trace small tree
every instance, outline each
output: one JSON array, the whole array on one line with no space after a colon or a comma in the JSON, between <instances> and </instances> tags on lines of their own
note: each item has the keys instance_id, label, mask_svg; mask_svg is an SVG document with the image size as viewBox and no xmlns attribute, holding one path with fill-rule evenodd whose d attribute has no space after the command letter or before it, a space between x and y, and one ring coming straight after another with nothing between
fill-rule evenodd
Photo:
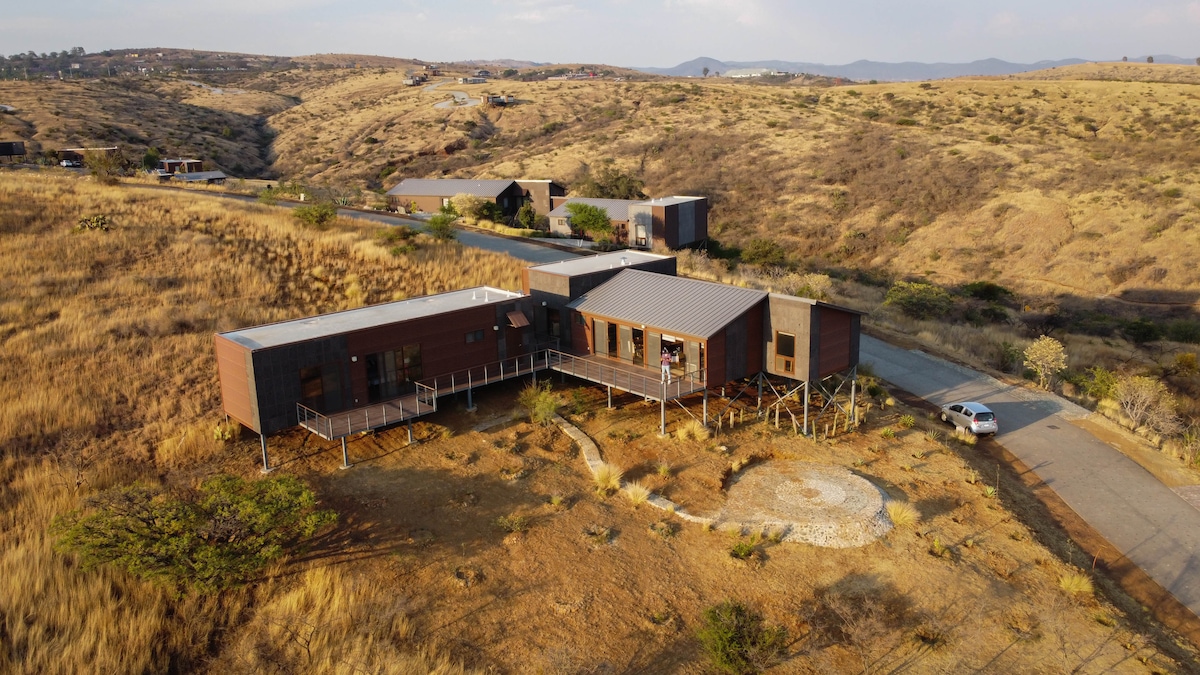
<instances>
[{"instance_id":1,"label":"small tree","mask_svg":"<svg viewBox=\"0 0 1200 675\"><path fill-rule=\"evenodd\" d=\"M453 225L456 219L455 216L439 213L431 218L427 227L428 232L436 239L446 241L455 239L456 235Z\"/></svg>"},{"instance_id":2,"label":"small tree","mask_svg":"<svg viewBox=\"0 0 1200 675\"><path fill-rule=\"evenodd\" d=\"M787 630L781 626L770 627L764 625L763 617L740 602L726 601L705 610L703 614L703 624L698 633L698 638L716 668L725 672L737 675L748 675L759 672L778 661L786 648Z\"/></svg>"},{"instance_id":3,"label":"small tree","mask_svg":"<svg viewBox=\"0 0 1200 675\"><path fill-rule=\"evenodd\" d=\"M1176 399L1161 380L1145 376L1120 377L1114 389L1114 397L1123 412L1136 427L1146 426L1163 435L1177 433L1181 426L1176 410Z\"/></svg>"},{"instance_id":4,"label":"small tree","mask_svg":"<svg viewBox=\"0 0 1200 675\"><path fill-rule=\"evenodd\" d=\"M142 159L142 168L148 171L154 170L157 167L161 157L159 150L155 147L151 146L145 152Z\"/></svg>"},{"instance_id":5,"label":"small tree","mask_svg":"<svg viewBox=\"0 0 1200 675\"><path fill-rule=\"evenodd\" d=\"M332 202L324 201L294 208L294 216L303 226L319 229L326 229L337 217L337 208Z\"/></svg>"},{"instance_id":6,"label":"small tree","mask_svg":"<svg viewBox=\"0 0 1200 675\"><path fill-rule=\"evenodd\" d=\"M1147 64L1153 64L1154 62L1154 57L1152 56L1148 56L1146 60Z\"/></svg>"},{"instance_id":7,"label":"small tree","mask_svg":"<svg viewBox=\"0 0 1200 675\"><path fill-rule=\"evenodd\" d=\"M702 76L706 78L711 70L706 66L702 68ZM1200 59L1197 60L1200 61Z\"/></svg>"},{"instance_id":8,"label":"small tree","mask_svg":"<svg viewBox=\"0 0 1200 675\"><path fill-rule=\"evenodd\" d=\"M593 198L627 199L634 200L645 199L647 195L643 191L644 183L632 175L624 173L612 167L605 167L590 175L574 187L573 191L582 197Z\"/></svg>"},{"instance_id":9,"label":"small tree","mask_svg":"<svg viewBox=\"0 0 1200 675\"><path fill-rule=\"evenodd\" d=\"M453 207L456 214L463 217L470 218L481 218L480 209L486 201L480 197L465 193L459 193L450 199L450 203Z\"/></svg>"},{"instance_id":10,"label":"small tree","mask_svg":"<svg viewBox=\"0 0 1200 675\"><path fill-rule=\"evenodd\" d=\"M1038 378L1038 386L1047 390L1053 378L1066 367L1066 356L1065 349L1061 342L1044 334L1027 347L1024 352L1026 366L1034 371Z\"/></svg>"},{"instance_id":11,"label":"small tree","mask_svg":"<svg viewBox=\"0 0 1200 675\"><path fill-rule=\"evenodd\" d=\"M138 484L103 493L86 501L84 511L75 511L56 520L53 529L59 536L58 547L78 554L85 567L112 563L144 578L163 578L211 590L247 582L284 553L286 548L307 539L337 518L333 512L316 510L316 495L295 477L289 476L252 481L232 476L218 476L205 481L194 495L182 495Z\"/></svg>"},{"instance_id":12,"label":"small tree","mask_svg":"<svg viewBox=\"0 0 1200 675\"><path fill-rule=\"evenodd\" d=\"M610 241L613 233L613 227L607 211L600 207L578 202L574 202L567 205L567 210L569 214L569 222L574 229L584 232L597 241Z\"/></svg>"},{"instance_id":13,"label":"small tree","mask_svg":"<svg viewBox=\"0 0 1200 675\"><path fill-rule=\"evenodd\" d=\"M548 380L544 380L539 383L527 385L518 395L518 403L529 412L532 423L544 426L550 424L557 412L558 407L563 404L560 397L551 390L551 384Z\"/></svg>"},{"instance_id":14,"label":"small tree","mask_svg":"<svg viewBox=\"0 0 1200 675\"><path fill-rule=\"evenodd\" d=\"M944 288L921 282L907 282L901 281L894 284L889 290L885 298L885 304L895 305L900 308L902 312L911 317L921 319L929 319L944 316L953 308L953 300L948 292Z\"/></svg>"},{"instance_id":15,"label":"small tree","mask_svg":"<svg viewBox=\"0 0 1200 675\"><path fill-rule=\"evenodd\" d=\"M83 165L88 169L90 174L99 182L106 185L117 184L119 176L125 174L126 162L120 151L110 152L104 150L90 151L84 152Z\"/></svg>"},{"instance_id":16,"label":"small tree","mask_svg":"<svg viewBox=\"0 0 1200 675\"><path fill-rule=\"evenodd\" d=\"M531 203L527 202L521 206L516 215L515 220L518 226L528 229L537 229L539 222L539 215Z\"/></svg>"}]
</instances>

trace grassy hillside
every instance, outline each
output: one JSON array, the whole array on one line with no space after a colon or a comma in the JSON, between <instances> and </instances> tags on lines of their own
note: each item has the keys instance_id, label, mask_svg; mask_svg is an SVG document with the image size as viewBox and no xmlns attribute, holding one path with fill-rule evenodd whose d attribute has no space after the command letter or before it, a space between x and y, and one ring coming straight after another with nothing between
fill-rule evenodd
<instances>
[{"instance_id":1,"label":"grassy hillside","mask_svg":"<svg viewBox=\"0 0 1200 675\"><path fill-rule=\"evenodd\" d=\"M273 175L337 188L386 189L405 176L549 177L570 183L599 167L612 166L643 179L649 194L696 193L710 197L712 234L728 251L767 235L784 246L793 264L820 270L871 270L884 275L917 275L946 285L989 279L1031 295L1120 296L1189 305L1197 298L1168 293L1200 289L1195 265L1200 197L1193 170L1200 157L1200 114L1195 113L1200 68L1126 63L1088 64L1005 78L836 87L772 86L719 79L639 82L521 82L502 80L466 87L450 82L438 90L401 85L406 67L385 68L382 61L369 68L288 70L221 75L221 93L175 79L1 83L0 99L19 110L3 117L3 135L28 138L41 147L122 142L138 154L150 144L169 154L194 154L235 173ZM449 98L448 90L513 94L521 103L509 108L433 107Z\"/></svg>"},{"instance_id":2,"label":"grassy hillside","mask_svg":"<svg viewBox=\"0 0 1200 675\"><path fill-rule=\"evenodd\" d=\"M1082 79L1057 79L1065 74L1047 70L1046 80L968 80L823 88L761 86L720 80L644 82L493 82L483 85L444 87L475 93L504 91L522 102L508 109L433 108L447 93L400 87L401 73L354 73L316 91L291 81L282 88L298 92L302 103L272 117L281 173L320 183L386 188L406 176L551 177L569 182L608 164L644 179L649 194L698 193L711 198L713 235L725 246L741 246L766 235L783 244L793 262L818 269L872 269L892 274L925 276L945 285L987 278L1029 293L1098 296L1136 290L1153 300L1154 292L1200 288L1200 273L1188 262L1197 256L1200 197L1192 169L1200 156L1200 117L1193 108L1200 91L1192 81L1194 68L1138 64L1109 64L1072 70ZM1119 76L1180 82L1097 80ZM269 73L258 80L296 77Z\"/></svg>"}]
</instances>

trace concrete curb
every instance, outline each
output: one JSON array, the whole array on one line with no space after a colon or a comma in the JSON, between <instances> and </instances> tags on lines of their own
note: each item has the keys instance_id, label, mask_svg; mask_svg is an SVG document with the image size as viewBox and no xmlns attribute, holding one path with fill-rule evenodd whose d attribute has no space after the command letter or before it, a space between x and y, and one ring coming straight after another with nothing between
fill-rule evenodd
<instances>
[{"instance_id":1,"label":"concrete curb","mask_svg":"<svg viewBox=\"0 0 1200 675\"><path fill-rule=\"evenodd\" d=\"M555 414L553 420L565 434L569 437L580 447L581 453L593 477L604 462L597 445L584 433L559 415ZM669 512L685 521L711 526L716 524L716 519L692 515L680 509L678 505L663 497L652 493L647 500L648 504L665 511ZM622 490L627 490L627 483L622 482Z\"/></svg>"}]
</instances>

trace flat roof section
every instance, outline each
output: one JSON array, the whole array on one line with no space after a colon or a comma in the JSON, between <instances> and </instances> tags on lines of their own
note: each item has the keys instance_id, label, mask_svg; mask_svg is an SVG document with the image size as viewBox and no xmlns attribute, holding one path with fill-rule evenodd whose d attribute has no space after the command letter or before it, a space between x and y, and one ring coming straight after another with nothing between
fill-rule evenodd
<instances>
[{"instance_id":1,"label":"flat roof section","mask_svg":"<svg viewBox=\"0 0 1200 675\"><path fill-rule=\"evenodd\" d=\"M509 302L522 297L522 294L486 286L472 288L321 315L251 327L219 334L224 337L253 350L275 347L303 342L414 319L427 317L477 306Z\"/></svg>"},{"instance_id":2,"label":"flat roof section","mask_svg":"<svg viewBox=\"0 0 1200 675\"><path fill-rule=\"evenodd\" d=\"M666 259L674 257L633 250L625 250L590 256L585 256L562 261L533 266L529 268L538 272L571 277L609 269L613 269Z\"/></svg>"},{"instance_id":3,"label":"flat roof section","mask_svg":"<svg viewBox=\"0 0 1200 675\"><path fill-rule=\"evenodd\" d=\"M675 205L690 202L699 201L705 199L704 197L688 196L670 196L646 200L636 205L642 206L646 205L663 206Z\"/></svg>"}]
</instances>

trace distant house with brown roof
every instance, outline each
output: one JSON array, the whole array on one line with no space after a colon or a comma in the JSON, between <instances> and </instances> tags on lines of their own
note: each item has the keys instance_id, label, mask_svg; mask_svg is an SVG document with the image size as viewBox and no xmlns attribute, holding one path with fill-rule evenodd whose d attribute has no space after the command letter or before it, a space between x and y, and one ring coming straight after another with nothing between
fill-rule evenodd
<instances>
[{"instance_id":1,"label":"distant house with brown roof","mask_svg":"<svg viewBox=\"0 0 1200 675\"><path fill-rule=\"evenodd\" d=\"M387 193L389 205L397 209L406 209L415 203L418 211L430 213L437 211L457 194L469 194L496 203L506 215L511 216L528 200L539 214L544 215L550 213L552 198L565 196L566 191L564 187L550 180L525 180L424 179L410 178L402 181Z\"/></svg>"}]
</instances>

